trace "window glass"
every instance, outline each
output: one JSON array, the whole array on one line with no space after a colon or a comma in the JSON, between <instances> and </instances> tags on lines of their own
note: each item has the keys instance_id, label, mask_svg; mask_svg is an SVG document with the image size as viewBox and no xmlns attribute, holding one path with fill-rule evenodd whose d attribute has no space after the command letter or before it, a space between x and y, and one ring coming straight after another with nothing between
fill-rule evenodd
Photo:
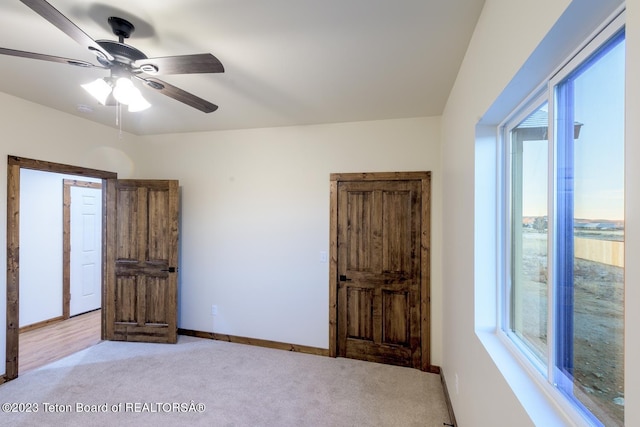
<instances>
[{"instance_id":1,"label":"window glass","mask_svg":"<svg viewBox=\"0 0 640 427\"><path fill-rule=\"evenodd\" d=\"M548 109L546 101L511 131L512 173L512 226L511 300L510 315L511 330L521 342L544 367L547 363L547 318L548 314L547 253L548 216L547 207L548 171Z\"/></svg>"},{"instance_id":2,"label":"window glass","mask_svg":"<svg viewBox=\"0 0 640 427\"><path fill-rule=\"evenodd\" d=\"M624 35L620 34L557 86L557 120L556 269L557 317L556 334L558 371L566 377L566 381L559 381L562 390L577 400L607 425L623 425L624 405L623 391L624 222Z\"/></svg>"}]
</instances>

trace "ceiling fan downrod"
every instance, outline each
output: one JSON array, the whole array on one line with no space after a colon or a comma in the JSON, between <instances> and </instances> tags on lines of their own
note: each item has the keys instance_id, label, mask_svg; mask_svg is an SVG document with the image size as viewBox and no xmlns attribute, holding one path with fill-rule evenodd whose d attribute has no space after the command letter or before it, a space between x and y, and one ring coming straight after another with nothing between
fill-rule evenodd
<instances>
[{"instance_id":1,"label":"ceiling fan downrod","mask_svg":"<svg viewBox=\"0 0 640 427\"><path fill-rule=\"evenodd\" d=\"M130 22L122 18L116 17L109 17L108 22L112 29L112 31L119 39L119 43L124 43L124 39L129 38L131 34L135 31L135 26Z\"/></svg>"}]
</instances>

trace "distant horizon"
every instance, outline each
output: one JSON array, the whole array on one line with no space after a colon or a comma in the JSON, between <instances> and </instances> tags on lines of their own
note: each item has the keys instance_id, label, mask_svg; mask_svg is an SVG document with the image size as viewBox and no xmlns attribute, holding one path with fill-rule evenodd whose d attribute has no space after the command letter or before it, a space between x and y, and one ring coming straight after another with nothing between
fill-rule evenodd
<instances>
[{"instance_id":1,"label":"distant horizon","mask_svg":"<svg viewBox=\"0 0 640 427\"><path fill-rule=\"evenodd\" d=\"M626 221L623 219L612 219L598 218L594 219L586 218L574 218L574 221L593 222L618 222L623 223ZM530 218L548 218L548 215L523 215L522 217L523 219Z\"/></svg>"}]
</instances>

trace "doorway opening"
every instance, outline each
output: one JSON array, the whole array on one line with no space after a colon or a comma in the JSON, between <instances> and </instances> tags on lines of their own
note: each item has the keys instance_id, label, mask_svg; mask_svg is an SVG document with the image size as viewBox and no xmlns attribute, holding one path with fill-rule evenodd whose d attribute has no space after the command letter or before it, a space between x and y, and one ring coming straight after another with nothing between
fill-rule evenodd
<instances>
[{"instance_id":1,"label":"doorway opening","mask_svg":"<svg viewBox=\"0 0 640 427\"><path fill-rule=\"evenodd\" d=\"M20 221L19 358L19 375L96 344L101 340L101 315L102 201L102 179L85 177L21 168L20 173Z\"/></svg>"},{"instance_id":2,"label":"doorway opening","mask_svg":"<svg viewBox=\"0 0 640 427\"><path fill-rule=\"evenodd\" d=\"M7 320L6 343L6 371L2 382L16 378L18 374L20 316L19 318L20 272L20 170L25 169L71 175L80 177L95 178L99 180L114 179L118 177L116 173L24 158L8 155L7 180ZM99 266L101 272L105 271L105 257L104 252L106 211L105 196L102 194L102 201L99 215L102 223L102 253ZM104 287L101 279L101 308L104 303ZM101 319L101 337L104 338L104 320Z\"/></svg>"}]
</instances>

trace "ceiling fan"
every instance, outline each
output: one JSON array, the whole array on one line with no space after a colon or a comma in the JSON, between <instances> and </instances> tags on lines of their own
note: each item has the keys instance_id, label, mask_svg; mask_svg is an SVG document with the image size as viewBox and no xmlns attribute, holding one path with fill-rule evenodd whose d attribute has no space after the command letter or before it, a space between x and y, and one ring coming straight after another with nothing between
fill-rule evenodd
<instances>
[{"instance_id":1,"label":"ceiling fan","mask_svg":"<svg viewBox=\"0 0 640 427\"><path fill-rule=\"evenodd\" d=\"M114 34L118 37L118 41L104 40L94 40L45 0L19 0L84 47L96 55L99 65L86 61L4 48L0 48L0 54L68 64L80 67L110 69L110 76L82 86L104 105L114 105L118 102L129 106L129 111L139 111L150 106L133 84L132 79L138 80L146 86L187 105L207 113L217 110L218 106L170 84L153 77L157 75L211 73L223 73L224 68L221 62L210 53L152 58L148 58L142 51L124 43L124 39L128 39L136 27L128 21L118 17L111 17L107 20Z\"/></svg>"}]
</instances>

